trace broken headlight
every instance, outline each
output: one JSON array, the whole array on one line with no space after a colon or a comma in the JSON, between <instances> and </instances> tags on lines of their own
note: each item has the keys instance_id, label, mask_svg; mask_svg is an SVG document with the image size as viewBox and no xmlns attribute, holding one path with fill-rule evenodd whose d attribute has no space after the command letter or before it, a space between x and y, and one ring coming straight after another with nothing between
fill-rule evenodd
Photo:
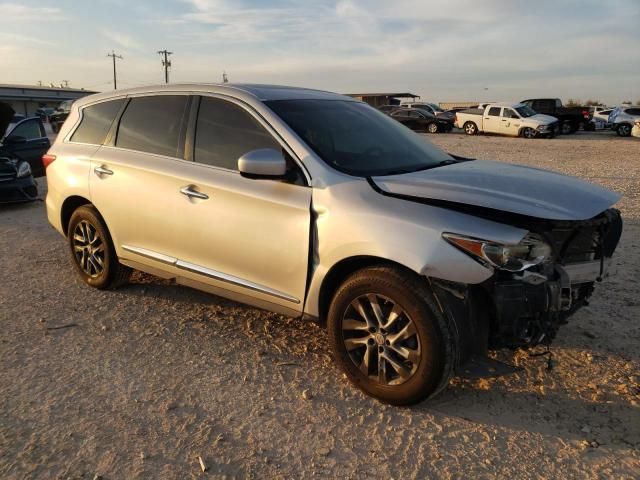
<instances>
[{"instance_id":1,"label":"broken headlight","mask_svg":"<svg viewBox=\"0 0 640 480\"><path fill-rule=\"evenodd\" d=\"M551 247L538 235L529 233L516 245L507 245L451 233L443 233L443 238L451 244L468 254L484 265L513 272L521 271L543 262L551 253Z\"/></svg>"}]
</instances>

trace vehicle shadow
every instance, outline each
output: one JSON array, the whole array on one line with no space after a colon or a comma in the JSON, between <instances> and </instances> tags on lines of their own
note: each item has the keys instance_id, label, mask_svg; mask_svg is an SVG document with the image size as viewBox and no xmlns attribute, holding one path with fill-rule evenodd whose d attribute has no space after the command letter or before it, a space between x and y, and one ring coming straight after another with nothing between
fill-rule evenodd
<instances>
[{"instance_id":1,"label":"vehicle shadow","mask_svg":"<svg viewBox=\"0 0 640 480\"><path fill-rule=\"evenodd\" d=\"M602 385L603 378L592 369L574 374L581 368L573 365L580 360L572 357L572 348L562 345L554 349L557 358L564 357L555 370L547 371L545 357L529 357L521 352L518 361L523 370L510 376L477 380L453 379L447 389L434 399L405 409L385 409L390 422L402 422L407 410L417 423L430 421L432 415L450 417L484 427L499 427L554 436L566 441L596 442L612 449L630 448L640 436L640 409L629 402L630 394L626 396L615 391L611 385ZM131 284L119 291L123 295L157 298L190 307L198 304L212 313L205 318L188 319L184 322L199 322L206 340L209 335L212 341L223 332L225 338L243 339L248 357L258 357L274 379L303 383L325 402L353 402L358 408L380 408L377 401L363 395L345 381L330 357L326 331L319 325L248 307L236 302L181 286L143 273L135 273ZM610 370L616 368L603 362L601 368ZM607 362L620 361L608 353ZM508 362L511 352L500 358ZM282 365L293 365L283 370Z\"/></svg>"}]
</instances>

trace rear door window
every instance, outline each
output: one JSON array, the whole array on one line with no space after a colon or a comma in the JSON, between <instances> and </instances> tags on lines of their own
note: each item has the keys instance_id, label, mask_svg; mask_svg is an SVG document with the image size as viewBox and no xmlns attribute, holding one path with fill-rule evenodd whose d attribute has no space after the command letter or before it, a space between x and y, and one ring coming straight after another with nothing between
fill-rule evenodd
<instances>
[{"instance_id":1,"label":"rear door window","mask_svg":"<svg viewBox=\"0 0 640 480\"><path fill-rule=\"evenodd\" d=\"M190 96L184 95L158 95L132 98L121 118L118 130L116 142L117 147L174 157L181 157L184 143L185 127Z\"/></svg>"},{"instance_id":2,"label":"rear door window","mask_svg":"<svg viewBox=\"0 0 640 480\"><path fill-rule=\"evenodd\" d=\"M126 100L124 98L103 102L85 107L82 111L82 119L80 124L71 137L71 141L75 142L100 145L103 144L113 122Z\"/></svg>"},{"instance_id":3,"label":"rear door window","mask_svg":"<svg viewBox=\"0 0 640 480\"><path fill-rule=\"evenodd\" d=\"M42 127L41 122L37 118L33 118L24 121L16 126L10 133L9 137L22 137L28 141L31 140L45 137L46 135Z\"/></svg>"},{"instance_id":4,"label":"rear door window","mask_svg":"<svg viewBox=\"0 0 640 480\"><path fill-rule=\"evenodd\" d=\"M232 170L237 170L237 160L244 154L257 149L269 148L279 150L283 148L262 126L254 117L240 107L230 102L210 97L203 97L200 105L196 129L194 158L196 162Z\"/></svg>"},{"instance_id":5,"label":"rear door window","mask_svg":"<svg viewBox=\"0 0 640 480\"><path fill-rule=\"evenodd\" d=\"M501 107L491 107L489 110L488 115L491 116L500 116Z\"/></svg>"}]
</instances>

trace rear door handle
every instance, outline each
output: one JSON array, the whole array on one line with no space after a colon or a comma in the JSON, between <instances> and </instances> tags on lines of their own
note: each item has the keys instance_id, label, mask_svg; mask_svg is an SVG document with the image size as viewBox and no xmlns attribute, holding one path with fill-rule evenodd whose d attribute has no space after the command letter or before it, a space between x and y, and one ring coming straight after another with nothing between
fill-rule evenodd
<instances>
[{"instance_id":1,"label":"rear door handle","mask_svg":"<svg viewBox=\"0 0 640 480\"><path fill-rule=\"evenodd\" d=\"M209 196L201 192L199 192L193 189L196 186L190 185L189 185L180 189L180 193L190 198L196 198L200 199L205 200L209 199Z\"/></svg>"},{"instance_id":2,"label":"rear door handle","mask_svg":"<svg viewBox=\"0 0 640 480\"><path fill-rule=\"evenodd\" d=\"M94 170L95 174L99 176L102 175L113 175L114 172L111 170L103 166L97 166L99 167L95 167Z\"/></svg>"}]
</instances>

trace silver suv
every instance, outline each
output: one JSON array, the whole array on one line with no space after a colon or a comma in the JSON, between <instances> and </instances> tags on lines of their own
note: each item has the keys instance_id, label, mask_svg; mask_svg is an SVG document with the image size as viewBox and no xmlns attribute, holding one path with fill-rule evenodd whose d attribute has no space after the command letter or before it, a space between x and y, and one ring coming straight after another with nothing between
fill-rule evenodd
<instances>
[{"instance_id":1,"label":"silver suv","mask_svg":"<svg viewBox=\"0 0 640 480\"><path fill-rule=\"evenodd\" d=\"M445 387L453 374L488 375L511 370L487 358L487 350L548 344L568 317L588 301L597 280L604 276L623 227L618 211L610 208L620 197L616 194L565 175L491 161L472 160L448 154L386 115L355 99L323 91L276 86L228 85L172 85L88 96L74 103L56 141L45 158L49 187L46 203L49 222L66 237L77 272L88 285L105 290L124 283L134 268L190 286L282 314L326 322L334 357L349 379L366 393L391 404L410 404L433 395Z\"/></svg>"},{"instance_id":2,"label":"silver suv","mask_svg":"<svg viewBox=\"0 0 640 480\"><path fill-rule=\"evenodd\" d=\"M610 113L609 122L612 126L611 128L620 136L630 136L634 123L640 120L640 106L621 106L616 108Z\"/></svg>"}]
</instances>

